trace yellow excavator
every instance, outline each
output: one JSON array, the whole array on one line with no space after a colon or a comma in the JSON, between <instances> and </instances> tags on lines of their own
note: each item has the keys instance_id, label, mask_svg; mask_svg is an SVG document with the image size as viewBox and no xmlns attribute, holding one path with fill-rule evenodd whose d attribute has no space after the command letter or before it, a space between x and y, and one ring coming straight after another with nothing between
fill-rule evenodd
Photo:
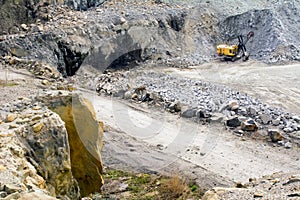
<instances>
[{"instance_id":1,"label":"yellow excavator","mask_svg":"<svg viewBox=\"0 0 300 200\"><path fill-rule=\"evenodd\" d=\"M254 32L250 31L246 36L244 35L239 35L235 37L233 37L227 40L227 43L228 44L221 44L217 46L217 54L226 61L233 61L233 62L241 58L245 61L249 59L249 55L247 51L246 50L246 45L250 38L254 36ZM233 40L237 38L238 40L238 44L233 45L229 44L228 43L231 40ZM246 38L244 42L244 40L245 36Z\"/></svg>"}]
</instances>

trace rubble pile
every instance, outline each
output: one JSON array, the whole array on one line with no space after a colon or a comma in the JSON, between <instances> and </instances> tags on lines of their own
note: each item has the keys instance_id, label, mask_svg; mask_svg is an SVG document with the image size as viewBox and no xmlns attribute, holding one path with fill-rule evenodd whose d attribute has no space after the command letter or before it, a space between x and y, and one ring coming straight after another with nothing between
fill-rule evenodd
<instances>
[{"instance_id":1,"label":"rubble pile","mask_svg":"<svg viewBox=\"0 0 300 200\"><path fill-rule=\"evenodd\" d=\"M213 122L218 121L225 124L229 128L239 135L248 135L257 131L268 140L283 146L290 148L291 141L299 145L300 139L298 134L300 129L300 123L298 115L284 111L283 109L269 106L260 101L260 100L231 89L227 86L215 84L199 80L195 80L162 73L149 70L130 70L132 71L108 73L99 76L96 91L100 94L110 95L123 98L135 102L146 102L149 106L163 108L167 111L180 114L182 117L192 119L197 122ZM273 138L275 134L277 139Z\"/></svg>"}]
</instances>

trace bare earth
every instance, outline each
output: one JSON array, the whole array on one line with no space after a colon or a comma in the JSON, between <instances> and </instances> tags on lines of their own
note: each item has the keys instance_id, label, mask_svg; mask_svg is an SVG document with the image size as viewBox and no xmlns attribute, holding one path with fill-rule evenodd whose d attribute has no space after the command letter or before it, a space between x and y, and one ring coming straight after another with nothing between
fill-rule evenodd
<instances>
[{"instance_id":1,"label":"bare earth","mask_svg":"<svg viewBox=\"0 0 300 200\"><path fill-rule=\"evenodd\" d=\"M87 91L82 91L83 95L91 100L96 110L99 120L104 121L107 126L104 141L103 159L104 164L118 168L136 171L144 171L168 173L181 173L196 179L199 184L205 186L222 185L229 185L235 182L246 182L250 178L256 178L278 172L295 172L300 170L300 156L298 148L288 149L273 147L260 141L239 138L228 131L220 124L200 125L178 117L179 116L148 109L142 105L128 103L124 101L119 101L114 98L101 97ZM255 97L272 106L279 106L290 112L300 113L300 65L272 66L251 62L238 62L236 63L215 63L183 69L167 68L166 72L180 75L226 85Z\"/></svg>"},{"instance_id":2,"label":"bare earth","mask_svg":"<svg viewBox=\"0 0 300 200\"><path fill-rule=\"evenodd\" d=\"M203 188L216 186L231 186L237 182L247 182L249 178L259 177L277 172L292 173L300 172L300 156L298 148L286 149L282 147L273 147L261 141L256 141L249 138L244 139L237 136L228 131L220 124L200 125L166 112L150 109L142 104L132 104L125 101L107 97L102 97L91 91L81 90L80 92L93 103L99 120L105 122L104 145L102 154L104 165L125 170L169 174L182 174L196 180ZM164 70L184 76L227 85L239 91L248 93L249 95L254 96L271 105L280 106L290 112L300 113L300 79L300 65L268 66L258 63L249 62L245 63L221 63L207 64L186 69L179 69L169 68ZM23 71L9 71L10 80L18 82L19 86L1 87L1 103L10 102L12 97L15 99L19 96L35 95L40 90L33 81L33 77ZM1 68L1 81L5 80L6 72Z\"/></svg>"}]
</instances>

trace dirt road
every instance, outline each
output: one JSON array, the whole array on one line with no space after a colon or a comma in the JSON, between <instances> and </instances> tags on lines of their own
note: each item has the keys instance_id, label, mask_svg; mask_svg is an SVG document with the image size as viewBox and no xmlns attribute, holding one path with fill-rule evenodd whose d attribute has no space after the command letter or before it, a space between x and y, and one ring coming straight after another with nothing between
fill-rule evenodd
<instances>
[{"instance_id":1,"label":"dirt road","mask_svg":"<svg viewBox=\"0 0 300 200\"><path fill-rule=\"evenodd\" d=\"M172 174L182 172L186 175L193 177L202 185L208 186L219 185L228 185L234 182L246 182L251 177L259 177L276 172L291 172L300 170L299 154L298 149L291 149L275 148L261 142L248 139L244 140L227 131L219 124L214 124L210 126L199 125L171 114L158 111L151 110L139 104L129 104L126 102L99 96L90 92L84 92L82 94L92 102L96 110L98 119L104 122L107 127L111 127L110 131L105 132L103 156L104 164L123 169L129 169L135 171L141 171L162 172Z\"/></svg>"},{"instance_id":2,"label":"dirt road","mask_svg":"<svg viewBox=\"0 0 300 200\"><path fill-rule=\"evenodd\" d=\"M101 97L89 92L83 92L84 96L91 100L96 110L99 120L104 121L107 126L111 127L111 131L105 133L105 143L103 155L104 164L112 165L118 168L125 168L137 171L146 171L171 173L182 172L197 179L197 182L205 186L228 184L235 182L245 182L252 177L259 177L277 172L291 172L300 170L299 149L288 149L273 147L262 142L239 138L228 131L220 124L200 125L171 114L156 110L151 110L142 104L131 104L125 101ZM212 63L187 69L163 68L164 72L225 85L260 99L269 105L282 107L290 112L300 113L300 65L268 66L267 65L251 62L223 63Z\"/></svg>"}]
</instances>

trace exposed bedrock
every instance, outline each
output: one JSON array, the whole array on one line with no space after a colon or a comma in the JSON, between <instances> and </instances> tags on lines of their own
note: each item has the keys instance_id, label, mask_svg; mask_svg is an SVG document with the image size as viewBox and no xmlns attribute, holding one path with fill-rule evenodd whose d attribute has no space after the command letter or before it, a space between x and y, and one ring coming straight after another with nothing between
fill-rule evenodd
<instances>
[{"instance_id":1,"label":"exposed bedrock","mask_svg":"<svg viewBox=\"0 0 300 200\"><path fill-rule=\"evenodd\" d=\"M79 96L66 92L62 94L57 92L50 92L49 94L40 96L34 100L23 98L16 103L3 105L0 110L1 116L5 116L4 123L0 124L1 128L0 135L0 159L6 161L0 163L0 186L1 197L5 197L9 195L13 195L18 198L26 194L34 196L38 195L40 199L46 198L43 194L58 198L67 199L65 198L76 199L86 196L92 193L99 192L103 184L102 171L102 162L100 152L102 147L103 127L102 123L96 120L93 108L89 102Z\"/></svg>"}]
</instances>

